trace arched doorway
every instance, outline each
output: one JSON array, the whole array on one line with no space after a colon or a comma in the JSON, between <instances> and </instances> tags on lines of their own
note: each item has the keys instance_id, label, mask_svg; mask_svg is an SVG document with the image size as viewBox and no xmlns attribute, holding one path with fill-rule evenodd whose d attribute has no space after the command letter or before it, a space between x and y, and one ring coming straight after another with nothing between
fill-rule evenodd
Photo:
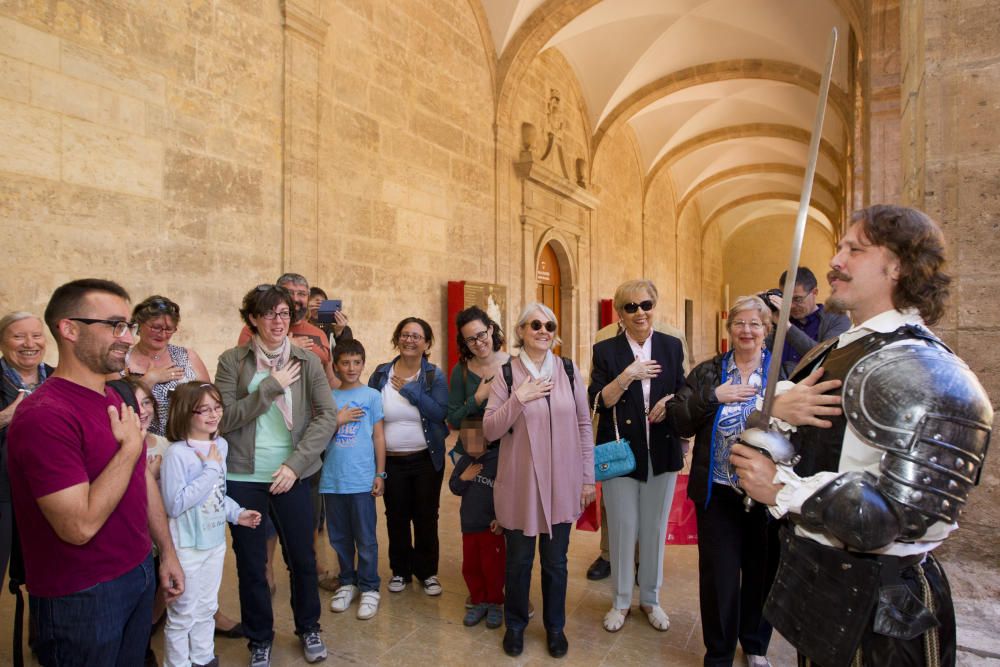
<instances>
[{"instance_id":1,"label":"arched doorway","mask_svg":"<svg viewBox=\"0 0 1000 667\"><path fill-rule=\"evenodd\" d=\"M561 310L561 274L557 257L551 243L546 243L543 247L536 266L537 301L546 305L553 311L562 329L564 325ZM561 354L561 347L557 345L552 351L556 354Z\"/></svg>"}]
</instances>

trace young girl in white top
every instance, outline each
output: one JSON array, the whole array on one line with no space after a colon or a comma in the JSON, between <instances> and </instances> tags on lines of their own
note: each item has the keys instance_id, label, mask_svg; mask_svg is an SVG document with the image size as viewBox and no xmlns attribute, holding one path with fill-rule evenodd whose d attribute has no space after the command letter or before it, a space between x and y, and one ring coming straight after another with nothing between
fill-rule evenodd
<instances>
[{"instance_id":1,"label":"young girl in white top","mask_svg":"<svg viewBox=\"0 0 1000 667\"><path fill-rule=\"evenodd\" d=\"M170 667L218 665L214 652L214 615L218 607L218 596L225 555L225 522L253 528L261 522L260 512L244 509L226 495L226 441L217 435L223 407L220 391L212 384L193 381L177 386L172 394L166 432L172 443L163 456L160 473L160 484L172 538L185 576L185 590L181 597L168 607L165 629L165 666Z\"/></svg>"}]
</instances>

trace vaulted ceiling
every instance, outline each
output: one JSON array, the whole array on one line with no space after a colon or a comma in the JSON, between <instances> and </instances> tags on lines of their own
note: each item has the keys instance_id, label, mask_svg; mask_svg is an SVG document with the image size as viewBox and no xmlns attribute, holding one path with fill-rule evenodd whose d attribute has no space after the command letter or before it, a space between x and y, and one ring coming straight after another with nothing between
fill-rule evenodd
<instances>
[{"instance_id":1,"label":"vaulted ceiling","mask_svg":"<svg viewBox=\"0 0 1000 667\"><path fill-rule=\"evenodd\" d=\"M636 135L647 188L666 175L672 183L680 212L695 211L704 226L718 224L724 240L741 226L780 215L794 216L805 170L808 147L830 30L836 26L840 33L809 219L834 236L844 207L845 160L853 132L849 74L849 31L857 22L856 0L480 0L489 24L502 76L511 76L514 60L557 48L575 70L594 134L591 143L596 156L606 135L626 124Z\"/></svg>"}]
</instances>

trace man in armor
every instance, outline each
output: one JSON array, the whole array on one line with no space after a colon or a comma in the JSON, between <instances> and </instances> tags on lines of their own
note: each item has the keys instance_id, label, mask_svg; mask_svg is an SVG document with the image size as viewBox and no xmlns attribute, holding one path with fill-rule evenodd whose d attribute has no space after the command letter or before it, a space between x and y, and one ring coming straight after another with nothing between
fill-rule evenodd
<instances>
[{"instance_id":1,"label":"man in armor","mask_svg":"<svg viewBox=\"0 0 1000 667\"><path fill-rule=\"evenodd\" d=\"M937 224L918 210L892 206L875 206L856 213L830 264L831 304L851 312L853 328L812 350L802 360L789 383L779 386L772 412L779 427L788 431L800 458L795 466L776 465L768 455L748 445L734 446L731 460L744 490L754 500L767 504L775 517L787 517L790 525L783 530L781 563L764 612L770 622L799 650L799 665L953 665L955 661L955 618L947 579L931 552L957 527L957 519L978 476L987 450L993 415L988 397L971 370L925 327L941 318L951 279L944 273L944 238Z\"/></svg>"}]
</instances>

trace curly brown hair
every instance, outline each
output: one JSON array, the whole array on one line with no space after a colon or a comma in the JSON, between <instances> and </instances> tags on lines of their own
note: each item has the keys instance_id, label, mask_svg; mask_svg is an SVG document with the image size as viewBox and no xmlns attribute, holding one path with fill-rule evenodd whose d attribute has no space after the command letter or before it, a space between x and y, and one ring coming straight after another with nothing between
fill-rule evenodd
<instances>
[{"instance_id":1,"label":"curly brown hair","mask_svg":"<svg viewBox=\"0 0 1000 667\"><path fill-rule=\"evenodd\" d=\"M952 278L942 270L945 264L945 241L940 227L927 215L917 209L887 205L876 205L856 212L852 217L852 223L860 223L863 233L872 244L890 249L900 261L899 277L892 295L893 304L896 309L915 308L927 324L932 325L938 322L943 314Z\"/></svg>"}]
</instances>

